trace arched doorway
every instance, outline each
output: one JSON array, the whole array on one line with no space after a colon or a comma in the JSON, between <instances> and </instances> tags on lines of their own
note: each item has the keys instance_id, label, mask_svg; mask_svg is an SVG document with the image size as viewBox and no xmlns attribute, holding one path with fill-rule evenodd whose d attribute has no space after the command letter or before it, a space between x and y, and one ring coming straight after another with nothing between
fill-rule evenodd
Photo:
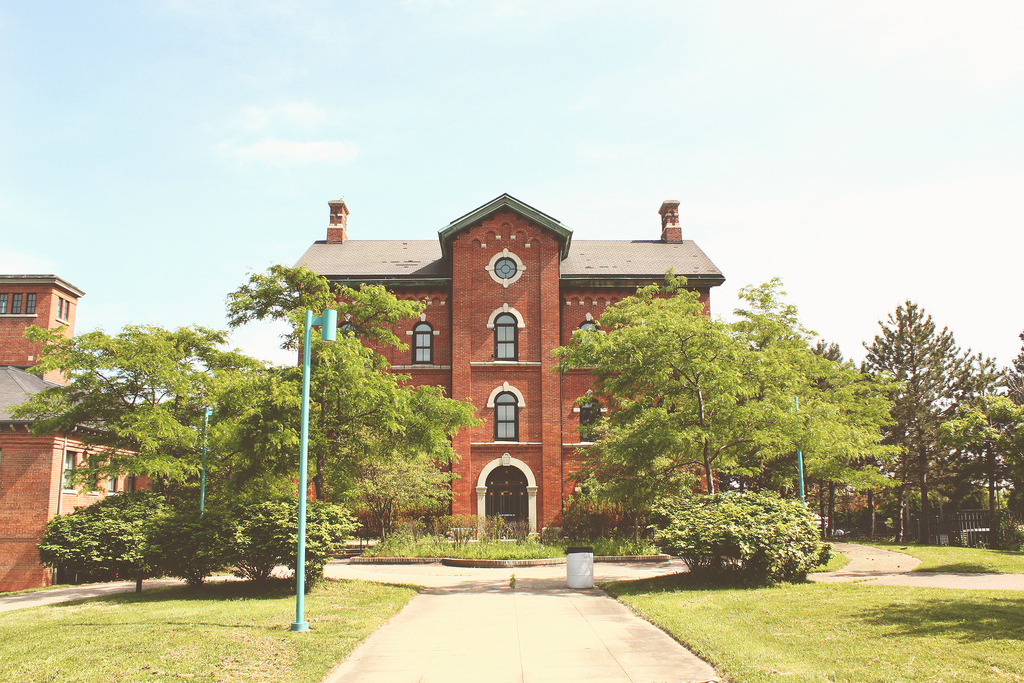
<instances>
[{"instance_id":1,"label":"arched doorway","mask_svg":"<svg viewBox=\"0 0 1024 683\"><path fill-rule=\"evenodd\" d=\"M499 470L517 470L519 476L525 479L525 511L519 519L524 519L528 520L531 532L537 532L537 495L539 490L536 478L531 468L523 461L512 456L508 453L504 453L501 457L496 458L485 465L480 472L475 489L477 501L477 514L481 519L486 515L492 514L491 509L492 503L488 494L492 483L491 475ZM498 480L513 481L512 477L517 475L507 473L503 476L499 475ZM517 488L523 486L518 476L515 480ZM511 492L514 488L510 485L507 489ZM508 501L512 501L513 497L509 496ZM515 392L514 387L511 391Z\"/></svg>"},{"instance_id":2,"label":"arched doorway","mask_svg":"<svg viewBox=\"0 0 1024 683\"><path fill-rule=\"evenodd\" d=\"M514 466L499 466L488 475L486 481L486 506L485 510L487 516L500 516L507 522L524 521L529 518L527 490L527 479L524 473Z\"/></svg>"}]
</instances>

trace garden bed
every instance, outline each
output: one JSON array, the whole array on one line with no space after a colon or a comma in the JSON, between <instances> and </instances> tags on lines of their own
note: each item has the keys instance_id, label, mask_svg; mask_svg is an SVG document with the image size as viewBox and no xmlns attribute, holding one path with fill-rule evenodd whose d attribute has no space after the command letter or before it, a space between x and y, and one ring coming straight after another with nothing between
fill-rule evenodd
<instances>
[{"instance_id":1,"label":"garden bed","mask_svg":"<svg viewBox=\"0 0 1024 683\"><path fill-rule=\"evenodd\" d=\"M565 556L548 558L496 559L440 557L354 557L349 560L350 564L373 565L389 565L440 564L446 566L470 568L505 568L558 565L565 564ZM632 555L594 556L594 563L631 562L662 563L672 559L668 554L656 554L654 555Z\"/></svg>"}]
</instances>

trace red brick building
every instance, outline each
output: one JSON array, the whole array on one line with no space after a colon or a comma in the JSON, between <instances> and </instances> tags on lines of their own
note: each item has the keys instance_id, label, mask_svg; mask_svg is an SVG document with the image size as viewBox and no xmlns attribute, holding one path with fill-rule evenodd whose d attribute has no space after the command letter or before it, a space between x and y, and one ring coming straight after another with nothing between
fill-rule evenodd
<instances>
[{"instance_id":1,"label":"red brick building","mask_svg":"<svg viewBox=\"0 0 1024 683\"><path fill-rule=\"evenodd\" d=\"M75 433L34 436L29 433L30 422L12 417L10 409L46 388L65 382L59 374L47 374L45 379L26 373L25 369L38 363L40 347L24 338L24 331L30 325L51 329L63 329L67 335L72 336L81 290L54 275L0 275L0 592L43 586L52 583L53 572L40 564L36 547L46 523L52 517L92 503L112 491L122 490L131 479L97 483L96 491L80 492L67 485L67 477L73 467L89 455Z\"/></svg>"},{"instance_id":2,"label":"red brick building","mask_svg":"<svg viewBox=\"0 0 1024 683\"><path fill-rule=\"evenodd\" d=\"M573 240L573 231L552 217L506 194L462 216L439 231L437 240L349 240L347 223L348 209L344 201L331 201L327 239L315 242L298 262L342 285L383 284L400 298L426 302L425 313L395 331L409 340L409 351L386 350L393 371L408 375L413 385L442 385L450 397L473 402L484 424L457 434L453 514L500 515L529 521L534 530L558 518L564 497L572 492L572 476L579 448L587 446L587 424L600 408L593 404L577 406L591 384L585 370L559 374L551 350L567 343L575 330L592 325L608 306L634 293L639 286L662 282L669 268L688 279L688 287L698 292L710 313L710 289L725 282L723 275L693 241L683 240L676 201L665 201L660 208L660 239L658 228L622 231L637 240Z\"/></svg>"}]
</instances>

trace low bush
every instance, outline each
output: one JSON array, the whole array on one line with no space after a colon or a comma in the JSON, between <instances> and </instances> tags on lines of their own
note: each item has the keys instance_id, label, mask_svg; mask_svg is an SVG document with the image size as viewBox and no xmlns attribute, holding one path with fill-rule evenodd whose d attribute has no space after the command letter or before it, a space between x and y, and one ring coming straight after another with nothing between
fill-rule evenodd
<instances>
[{"instance_id":1,"label":"low bush","mask_svg":"<svg viewBox=\"0 0 1024 683\"><path fill-rule=\"evenodd\" d=\"M150 565L160 573L181 578L193 586L202 584L205 578L215 571L227 566L231 561L234 524L228 516L208 509L202 517L198 511L176 511L165 514L154 521L150 531L147 558Z\"/></svg>"},{"instance_id":2,"label":"low bush","mask_svg":"<svg viewBox=\"0 0 1024 683\"><path fill-rule=\"evenodd\" d=\"M660 551L648 541L637 542L630 539L560 539L542 536L517 539L505 539L482 537L480 541L468 542L456 542L444 537L430 536L415 536L408 533L396 533L369 549L364 555L371 557L413 557L483 559L537 559L563 557L566 546L592 546L596 555L615 556L620 555L655 554Z\"/></svg>"},{"instance_id":3,"label":"low bush","mask_svg":"<svg viewBox=\"0 0 1024 683\"><path fill-rule=\"evenodd\" d=\"M645 539L619 538L599 538L597 539L579 539L569 541L562 545L571 546L593 546L595 556L655 555L660 553L659 548L651 541Z\"/></svg>"},{"instance_id":4,"label":"low bush","mask_svg":"<svg viewBox=\"0 0 1024 683\"><path fill-rule=\"evenodd\" d=\"M993 548L1000 550L1019 551L1024 549L1024 521L1003 509L997 511L993 516L992 526L995 532L993 536Z\"/></svg>"},{"instance_id":5,"label":"low bush","mask_svg":"<svg viewBox=\"0 0 1024 683\"><path fill-rule=\"evenodd\" d=\"M305 565L305 591L309 591L322 579L325 566L353 533L357 525L355 518L343 506L319 501L307 503L306 512ZM285 564L295 572L297 566L297 524L298 518L297 505L292 505L289 514L288 553L285 557Z\"/></svg>"},{"instance_id":6,"label":"low bush","mask_svg":"<svg viewBox=\"0 0 1024 683\"><path fill-rule=\"evenodd\" d=\"M659 541L666 551L679 555L698 578L715 582L769 585L783 581L803 581L810 569L828 562L831 547L821 542L810 510L798 501L787 501L769 493L726 493L693 497L661 506L659 510Z\"/></svg>"},{"instance_id":7,"label":"low bush","mask_svg":"<svg viewBox=\"0 0 1024 683\"><path fill-rule=\"evenodd\" d=\"M237 521L232 531L231 550L228 559L238 577L262 582L269 578L274 568L293 552L289 543L296 545L296 529L291 520L294 516L292 512L296 505L295 501L281 502L267 501L235 509L233 516Z\"/></svg>"},{"instance_id":8,"label":"low bush","mask_svg":"<svg viewBox=\"0 0 1024 683\"><path fill-rule=\"evenodd\" d=\"M145 490L108 497L92 505L80 508L70 514L55 516L48 522L38 547L40 560L43 564L78 574L89 580L100 581L132 577L139 571L147 571L146 557L148 521L166 509L165 503L159 495Z\"/></svg>"}]
</instances>

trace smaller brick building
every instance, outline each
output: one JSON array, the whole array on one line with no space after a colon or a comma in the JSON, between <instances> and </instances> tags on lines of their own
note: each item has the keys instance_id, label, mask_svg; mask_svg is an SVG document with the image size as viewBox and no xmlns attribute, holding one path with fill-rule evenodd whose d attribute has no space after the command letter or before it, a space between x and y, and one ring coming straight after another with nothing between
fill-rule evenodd
<instances>
[{"instance_id":1,"label":"smaller brick building","mask_svg":"<svg viewBox=\"0 0 1024 683\"><path fill-rule=\"evenodd\" d=\"M660 223L639 229L624 225L620 240L576 240L570 227L505 193L439 229L436 240L349 240L347 220L349 211L345 201L331 201L326 240L315 242L298 261L333 282L346 285L383 284L399 298L425 302L426 308L420 318L396 325L394 333L409 340L409 351L386 350L393 371L408 375L413 385L441 385L450 397L473 402L484 424L457 434L453 513L496 515L529 522L534 530L558 519L565 496L571 493L580 450L589 444L587 426L601 407L581 402L592 383L585 369L559 374L551 351L569 341L574 330L591 327L607 307L636 292L637 287L663 282L668 270L687 278L687 287L697 292L710 312L710 289L725 282L721 272L692 240L683 240L676 201L665 201L659 209Z\"/></svg>"},{"instance_id":2,"label":"smaller brick building","mask_svg":"<svg viewBox=\"0 0 1024 683\"><path fill-rule=\"evenodd\" d=\"M29 432L30 422L12 417L10 409L46 388L64 383L64 378L56 373L48 373L44 379L24 371L39 362L39 347L23 337L29 324L50 329L62 329L72 336L79 299L85 294L76 287L53 275L0 275L0 593L52 584L53 572L40 564L36 547L46 523L52 517L95 502L111 492L133 487L134 480L130 478L97 483L96 491L78 492L66 484L71 469L88 457L87 450L74 433L34 436Z\"/></svg>"}]
</instances>

